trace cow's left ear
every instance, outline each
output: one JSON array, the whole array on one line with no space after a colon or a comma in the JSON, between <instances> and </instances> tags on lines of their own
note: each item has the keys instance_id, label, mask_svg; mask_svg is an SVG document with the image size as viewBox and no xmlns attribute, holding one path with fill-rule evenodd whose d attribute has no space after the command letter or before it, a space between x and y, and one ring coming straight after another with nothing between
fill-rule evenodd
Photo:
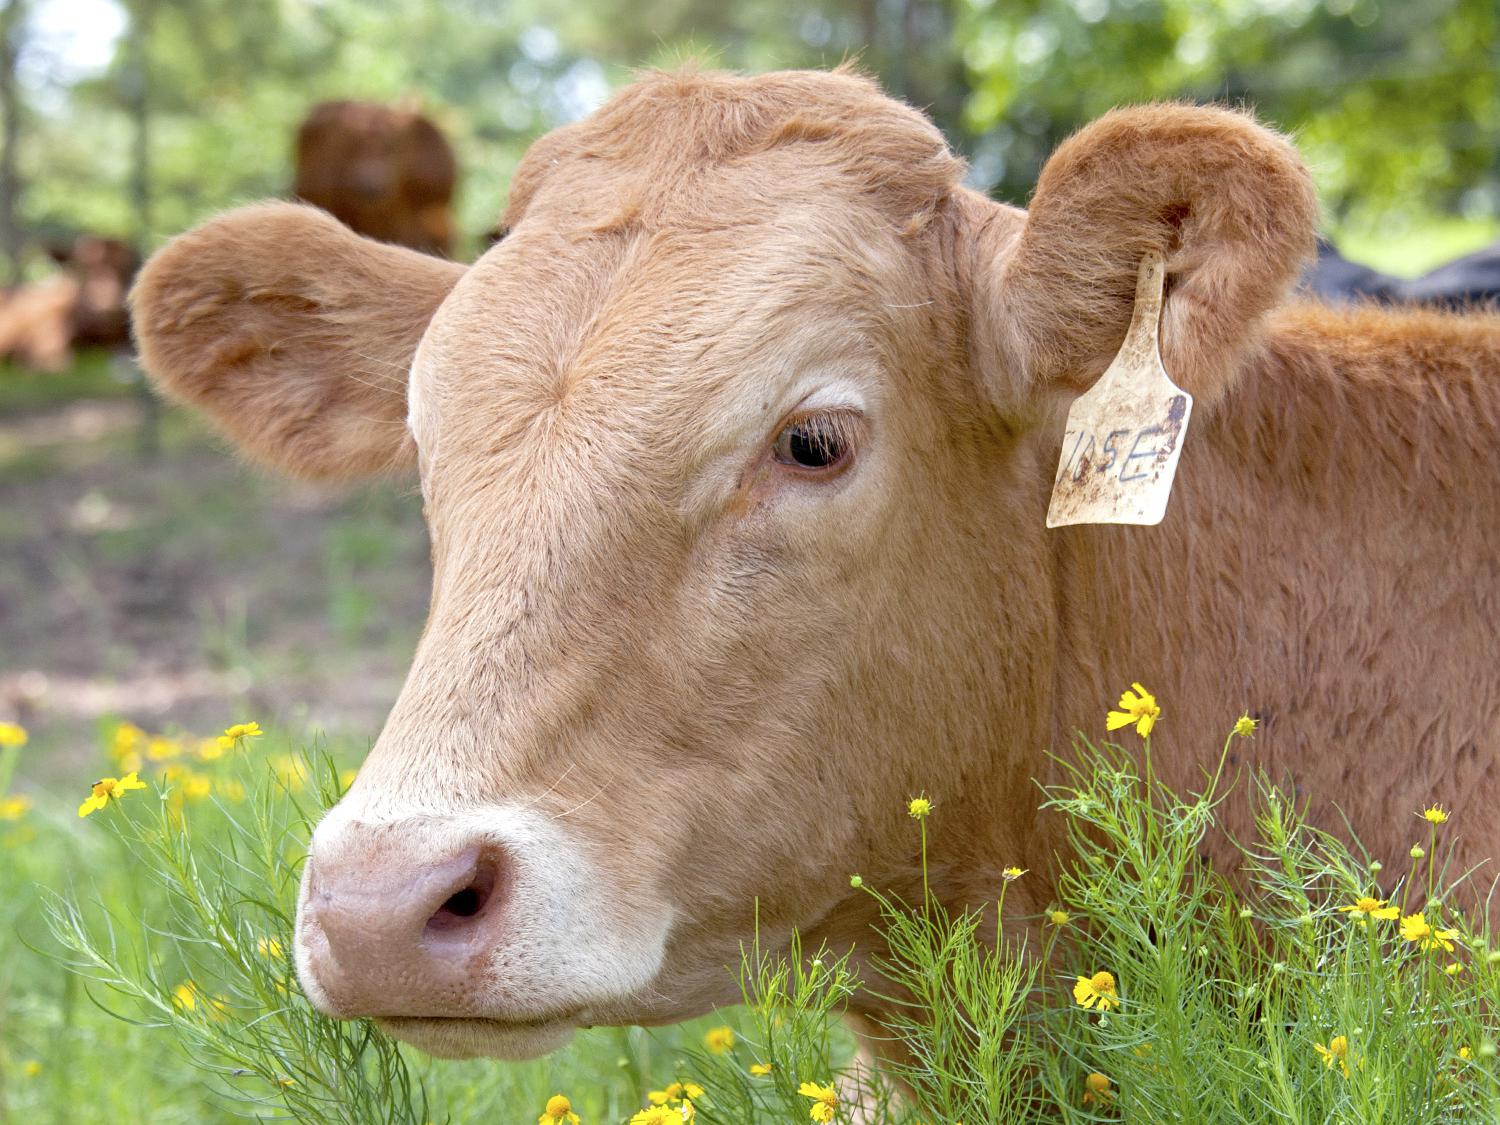
<instances>
[{"instance_id":1,"label":"cow's left ear","mask_svg":"<svg viewBox=\"0 0 1500 1125\"><path fill-rule=\"evenodd\" d=\"M1313 248L1319 208L1309 174L1289 141L1242 114L1222 109L1170 104L1114 110L1065 141L1047 162L1024 220L998 204L974 203L974 339L992 396L1005 411L1030 412L1049 391L1076 396L1095 382L1118 350L1130 322L1139 262L1152 249L1165 257L1167 296L1160 329L1164 364L1174 381L1206 405L1230 385L1267 312L1282 300ZM985 216L985 207L1009 213Z\"/></svg>"}]
</instances>

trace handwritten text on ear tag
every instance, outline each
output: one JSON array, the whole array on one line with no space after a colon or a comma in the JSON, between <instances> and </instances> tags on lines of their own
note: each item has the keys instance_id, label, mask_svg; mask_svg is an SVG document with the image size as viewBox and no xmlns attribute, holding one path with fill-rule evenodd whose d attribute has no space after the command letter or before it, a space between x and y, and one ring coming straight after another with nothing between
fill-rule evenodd
<instances>
[{"instance_id":1,"label":"handwritten text on ear tag","mask_svg":"<svg viewBox=\"0 0 1500 1125\"><path fill-rule=\"evenodd\" d=\"M1158 338L1165 272L1161 256L1153 253L1141 261L1132 320L1120 351L1096 384L1076 400L1070 409L1046 526L1096 523L1154 525L1163 520L1192 406L1192 397L1173 383L1162 366Z\"/></svg>"}]
</instances>

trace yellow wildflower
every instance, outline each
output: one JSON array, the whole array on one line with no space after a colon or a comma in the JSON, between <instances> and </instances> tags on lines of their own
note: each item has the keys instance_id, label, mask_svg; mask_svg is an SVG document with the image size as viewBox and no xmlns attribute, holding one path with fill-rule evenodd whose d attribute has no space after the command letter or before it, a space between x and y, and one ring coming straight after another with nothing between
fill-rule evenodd
<instances>
[{"instance_id":1,"label":"yellow wildflower","mask_svg":"<svg viewBox=\"0 0 1500 1125\"><path fill-rule=\"evenodd\" d=\"M706 1048L714 1054L723 1054L733 1049L735 1045L735 1034L729 1026L721 1026L710 1029L705 1035L703 1040Z\"/></svg>"},{"instance_id":2,"label":"yellow wildflower","mask_svg":"<svg viewBox=\"0 0 1500 1125\"><path fill-rule=\"evenodd\" d=\"M111 739L110 755L120 772L137 772L144 764L142 754L149 738L142 729L129 722L123 722L116 726Z\"/></svg>"},{"instance_id":3,"label":"yellow wildflower","mask_svg":"<svg viewBox=\"0 0 1500 1125\"><path fill-rule=\"evenodd\" d=\"M1387 906L1386 900L1378 900L1369 896L1362 896L1356 900L1354 904L1338 908L1343 912L1364 914L1379 919L1391 920L1399 917L1400 912L1398 907Z\"/></svg>"},{"instance_id":4,"label":"yellow wildflower","mask_svg":"<svg viewBox=\"0 0 1500 1125\"><path fill-rule=\"evenodd\" d=\"M836 1114L838 1106L838 1096L835 1087L831 1085L821 1085L804 1081L798 1088L798 1095L812 1099L813 1103L809 1110L809 1116L814 1122L824 1123L832 1121Z\"/></svg>"},{"instance_id":5,"label":"yellow wildflower","mask_svg":"<svg viewBox=\"0 0 1500 1125\"><path fill-rule=\"evenodd\" d=\"M1326 1047L1320 1042L1314 1045L1317 1053L1321 1056L1326 1068L1332 1069L1336 1062L1346 1079L1350 1074L1348 1063L1348 1041L1346 1036L1341 1035L1332 1037Z\"/></svg>"},{"instance_id":6,"label":"yellow wildflower","mask_svg":"<svg viewBox=\"0 0 1500 1125\"><path fill-rule=\"evenodd\" d=\"M15 748L25 745L28 740L28 733L24 728L17 724L9 722L0 722L0 748Z\"/></svg>"},{"instance_id":7,"label":"yellow wildflower","mask_svg":"<svg viewBox=\"0 0 1500 1125\"><path fill-rule=\"evenodd\" d=\"M128 791L147 788L134 771L121 778L103 778L93 784L90 796L78 807L78 817L85 817L98 810L102 809L112 801L119 801Z\"/></svg>"},{"instance_id":8,"label":"yellow wildflower","mask_svg":"<svg viewBox=\"0 0 1500 1125\"><path fill-rule=\"evenodd\" d=\"M1061 926L1067 924L1070 920L1071 916L1066 910L1059 909L1050 910L1047 916L1048 922L1056 926Z\"/></svg>"},{"instance_id":9,"label":"yellow wildflower","mask_svg":"<svg viewBox=\"0 0 1500 1125\"><path fill-rule=\"evenodd\" d=\"M629 1125L680 1125L689 1118L685 1109L679 1107L659 1106L650 1106L631 1117Z\"/></svg>"},{"instance_id":10,"label":"yellow wildflower","mask_svg":"<svg viewBox=\"0 0 1500 1125\"><path fill-rule=\"evenodd\" d=\"M221 744L218 737L200 739L194 754L200 761L215 761L227 754L227 748Z\"/></svg>"},{"instance_id":11,"label":"yellow wildflower","mask_svg":"<svg viewBox=\"0 0 1500 1125\"><path fill-rule=\"evenodd\" d=\"M1086 1106L1095 1103L1102 1104L1113 1097L1110 1079L1105 1075L1099 1072L1093 1072L1085 1077L1085 1090L1081 1103Z\"/></svg>"},{"instance_id":12,"label":"yellow wildflower","mask_svg":"<svg viewBox=\"0 0 1500 1125\"><path fill-rule=\"evenodd\" d=\"M20 819L34 806L31 798L22 794L12 794L0 798L0 821L15 821Z\"/></svg>"},{"instance_id":13,"label":"yellow wildflower","mask_svg":"<svg viewBox=\"0 0 1500 1125\"><path fill-rule=\"evenodd\" d=\"M932 802L925 796L920 796L910 800L908 807L908 815L919 820L925 819L932 810Z\"/></svg>"},{"instance_id":14,"label":"yellow wildflower","mask_svg":"<svg viewBox=\"0 0 1500 1125\"><path fill-rule=\"evenodd\" d=\"M257 722L253 722L234 724L225 729L224 733L217 739L218 746L227 751L242 743L244 739L260 737L264 734Z\"/></svg>"},{"instance_id":15,"label":"yellow wildflower","mask_svg":"<svg viewBox=\"0 0 1500 1125\"><path fill-rule=\"evenodd\" d=\"M205 775L192 773L184 770L180 777L181 793L189 800L201 800L211 795L213 785L211 779Z\"/></svg>"},{"instance_id":16,"label":"yellow wildflower","mask_svg":"<svg viewBox=\"0 0 1500 1125\"><path fill-rule=\"evenodd\" d=\"M1006 882L1012 882L1024 875L1030 869L1022 869L1017 866L1008 866L1002 870L1002 876Z\"/></svg>"},{"instance_id":17,"label":"yellow wildflower","mask_svg":"<svg viewBox=\"0 0 1500 1125\"><path fill-rule=\"evenodd\" d=\"M1447 952L1452 952L1454 948L1452 940L1460 935L1454 930L1434 929L1427 923L1422 911L1410 916L1402 917L1400 925L1402 938L1410 942L1417 943L1422 951L1427 951L1440 948Z\"/></svg>"},{"instance_id":18,"label":"yellow wildflower","mask_svg":"<svg viewBox=\"0 0 1500 1125\"><path fill-rule=\"evenodd\" d=\"M1119 1004L1115 978L1109 971L1099 971L1091 977L1079 976L1073 990L1075 1001L1084 1009L1091 1009L1097 1006L1099 1011L1106 1012Z\"/></svg>"},{"instance_id":19,"label":"yellow wildflower","mask_svg":"<svg viewBox=\"0 0 1500 1125\"><path fill-rule=\"evenodd\" d=\"M1466 1061L1472 1059L1472 1054L1471 1049L1467 1046L1461 1046L1458 1052L1458 1057Z\"/></svg>"},{"instance_id":20,"label":"yellow wildflower","mask_svg":"<svg viewBox=\"0 0 1500 1125\"><path fill-rule=\"evenodd\" d=\"M1110 710L1107 715L1107 729L1113 731L1133 724L1139 737L1148 737L1156 721L1160 718L1161 710L1154 696L1139 683L1133 682L1132 689L1123 693L1118 704L1119 710Z\"/></svg>"},{"instance_id":21,"label":"yellow wildflower","mask_svg":"<svg viewBox=\"0 0 1500 1125\"><path fill-rule=\"evenodd\" d=\"M1234 724L1233 733L1241 738L1250 737L1258 727L1258 721L1245 713Z\"/></svg>"},{"instance_id":22,"label":"yellow wildflower","mask_svg":"<svg viewBox=\"0 0 1500 1125\"><path fill-rule=\"evenodd\" d=\"M206 996L194 981L186 980L175 988L173 994L173 1004L181 1012L192 1012L200 1010L211 1019L218 1020L226 1009L225 1003L220 999Z\"/></svg>"},{"instance_id":23,"label":"yellow wildflower","mask_svg":"<svg viewBox=\"0 0 1500 1125\"><path fill-rule=\"evenodd\" d=\"M270 761L272 772L280 783L289 791L298 791L303 788L309 771L305 759L289 754L281 754L273 757Z\"/></svg>"},{"instance_id":24,"label":"yellow wildflower","mask_svg":"<svg viewBox=\"0 0 1500 1125\"><path fill-rule=\"evenodd\" d=\"M180 756L183 750L181 743L175 740L159 736L153 736L147 741L145 753L147 758L152 761L166 761Z\"/></svg>"},{"instance_id":25,"label":"yellow wildflower","mask_svg":"<svg viewBox=\"0 0 1500 1125\"><path fill-rule=\"evenodd\" d=\"M1465 966L1462 963L1454 961L1445 966L1443 971L1450 976L1456 976L1464 971Z\"/></svg>"},{"instance_id":26,"label":"yellow wildflower","mask_svg":"<svg viewBox=\"0 0 1500 1125\"><path fill-rule=\"evenodd\" d=\"M749 1066L748 1070L751 1075L757 1077L764 1077L770 1075L773 1070L772 1064L766 1063L754 1063Z\"/></svg>"},{"instance_id":27,"label":"yellow wildflower","mask_svg":"<svg viewBox=\"0 0 1500 1125\"><path fill-rule=\"evenodd\" d=\"M273 938L263 936L257 939L257 952L262 956L272 960L281 958L283 949L279 941Z\"/></svg>"},{"instance_id":28,"label":"yellow wildflower","mask_svg":"<svg viewBox=\"0 0 1500 1125\"><path fill-rule=\"evenodd\" d=\"M559 1094L549 1098L543 1112L538 1119L538 1125L579 1125L580 1119L577 1113L573 1111L570 1101L567 1097Z\"/></svg>"},{"instance_id":29,"label":"yellow wildflower","mask_svg":"<svg viewBox=\"0 0 1500 1125\"><path fill-rule=\"evenodd\" d=\"M22 1065L22 1073L25 1078L33 1078L39 1075L42 1071L42 1064L37 1060L32 1059L25 1061Z\"/></svg>"},{"instance_id":30,"label":"yellow wildflower","mask_svg":"<svg viewBox=\"0 0 1500 1125\"><path fill-rule=\"evenodd\" d=\"M662 1105L678 1101L689 1101L701 1098L705 1092L702 1086L692 1082L673 1082L664 1089L649 1092L648 1098L651 1103L657 1105Z\"/></svg>"},{"instance_id":31,"label":"yellow wildflower","mask_svg":"<svg viewBox=\"0 0 1500 1125\"><path fill-rule=\"evenodd\" d=\"M1449 819L1451 814L1440 806L1435 804L1424 810L1419 814L1422 818L1435 826L1445 824Z\"/></svg>"}]
</instances>

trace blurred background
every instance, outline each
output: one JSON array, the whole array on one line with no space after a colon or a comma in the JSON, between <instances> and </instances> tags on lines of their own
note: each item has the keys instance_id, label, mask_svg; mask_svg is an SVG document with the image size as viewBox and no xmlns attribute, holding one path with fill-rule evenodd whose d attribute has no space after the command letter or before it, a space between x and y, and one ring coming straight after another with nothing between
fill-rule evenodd
<instances>
[{"instance_id":1,"label":"blurred background","mask_svg":"<svg viewBox=\"0 0 1500 1125\"><path fill-rule=\"evenodd\" d=\"M893 93L927 109L970 161L974 186L1023 205L1047 152L1074 127L1119 103L1173 97L1247 105L1296 137L1322 191L1326 231L1348 257L1382 271L1371 284L1391 286L1500 238L1500 7L1492 0L809 0L805 3L628 0L3 0L0 78L4 125L0 172L0 438L0 717L25 723L39 749L21 785L75 784L102 728L127 719L149 730L212 730L243 717L364 746L393 698L426 609L426 544L412 487L404 480L337 490L280 482L242 467L189 417L156 406L131 366L121 297L139 257L216 210L261 197L301 195L375 235L464 259L477 255L501 211L512 169L535 136L589 112L640 68L696 60L733 69L827 66L855 57Z\"/></svg>"}]
</instances>

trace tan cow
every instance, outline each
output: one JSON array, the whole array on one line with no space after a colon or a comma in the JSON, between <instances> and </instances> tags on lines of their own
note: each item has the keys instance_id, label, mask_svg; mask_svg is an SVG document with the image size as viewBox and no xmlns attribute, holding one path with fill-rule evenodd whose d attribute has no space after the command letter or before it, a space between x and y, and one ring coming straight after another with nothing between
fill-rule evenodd
<instances>
[{"instance_id":1,"label":"tan cow","mask_svg":"<svg viewBox=\"0 0 1500 1125\"><path fill-rule=\"evenodd\" d=\"M316 831L300 903L297 955L305 990L329 1014L375 1016L393 1033L440 1055L532 1056L584 1024L676 1021L737 998L731 973L755 921L770 945L792 933L871 951L869 898L848 888L850 872L911 894L918 854L904 802L923 789L936 801L934 890L952 905L993 896L1002 864L1046 870L1063 826L1035 810L1046 759L1139 679L1165 701L1155 751L1180 782L1198 780L1242 709L1266 718L1242 754L1293 780L1328 824L1337 801L1388 859L1411 845L1415 809L1436 798L1451 805L1474 860L1497 847L1500 564L1500 319L1277 307L1312 243L1317 204L1305 169L1288 143L1237 112L1169 105L1115 111L1066 142L1048 163L1027 213L960 187L961 166L928 121L853 73L655 74L533 146L512 184L506 238L468 269L355 237L316 211L273 203L232 212L171 243L147 267L134 301L144 362L166 392L203 410L253 458L311 477L419 470L436 574L429 620L407 682L353 789ZM1103 370L1125 334L1139 261L1153 249L1166 255L1165 364L1198 401L1169 512L1161 527L1043 527L1067 404Z\"/></svg>"}]
</instances>

